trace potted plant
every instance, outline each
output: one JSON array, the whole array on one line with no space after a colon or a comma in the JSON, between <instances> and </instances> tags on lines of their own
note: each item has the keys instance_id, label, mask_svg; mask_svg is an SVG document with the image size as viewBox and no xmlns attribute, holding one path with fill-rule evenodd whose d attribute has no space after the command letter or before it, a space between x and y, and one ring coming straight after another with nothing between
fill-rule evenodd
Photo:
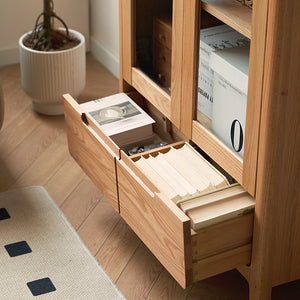
<instances>
[{"instance_id":1,"label":"potted plant","mask_svg":"<svg viewBox=\"0 0 300 300\"><path fill-rule=\"evenodd\" d=\"M85 40L83 35L76 31L69 29L63 20L54 13L54 7L53 0L43 0L44 10L37 18L34 28L31 32L24 34L19 40L19 46L22 86L25 91L33 100L33 109L40 113L50 115L58 115L63 114L63 109L62 94L69 93L76 97L81 93L85 85ZM55 28L54 23L55 20L59 21L63 27L61 28Z\"/></svg>"}]
</instances>

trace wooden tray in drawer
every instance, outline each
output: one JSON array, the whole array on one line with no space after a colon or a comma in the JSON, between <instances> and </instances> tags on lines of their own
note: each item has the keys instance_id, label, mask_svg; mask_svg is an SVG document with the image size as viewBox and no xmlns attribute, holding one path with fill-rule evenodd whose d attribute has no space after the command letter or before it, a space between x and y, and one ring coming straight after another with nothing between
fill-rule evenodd
<instances>
[{"instance_id":1,"label":"wooden tray in drawer","mask_svg":"<svg viewBox=\"0 0 300 300\"><path fill-rule=\"evenodd\" d=\"M133 160L108 137L101 130L97 123L84 112L79 104L69 95L64 95L65 114L69 147L71 154L82 168L110 201L114 207L124 219L182 287L186 287L192 283L201 279L250 263L253 219L253 212L212 226L203 228L196 232L191 229L191 221L177 205L157 188L143 173L136 165ZM149 152L162 151L167 151L169 145ZM179 147L185 142L178 142L173 147Z\"/></svg>"},{"instance_id":2,"label":"wooden tray in drawer","mask_svg":"<svg viewBox=\"0 0 300 300\"><path fill-rule=\"evenodd\" d=\"M160 192L156 186L152 183L126 154L121 151L121 160L117 160L117 172L120 210L120 214L183 288L196 281L230 270L242 265L250 263L253 220L253 212L226 221L209 227L203 228L196 232L191 229L190 220L173 201ZM167 151L168 145L160 150L155 149L151 152ZM176 143L179 148L181 143Z\"/></svg>"}]
</instances>

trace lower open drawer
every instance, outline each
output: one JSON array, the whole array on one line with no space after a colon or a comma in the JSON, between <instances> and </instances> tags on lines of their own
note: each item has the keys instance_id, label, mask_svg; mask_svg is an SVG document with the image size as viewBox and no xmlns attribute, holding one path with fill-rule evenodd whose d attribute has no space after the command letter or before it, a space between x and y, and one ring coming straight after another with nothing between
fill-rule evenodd
<instances>
[{"instance_id":1,"label":"lower open drawer","mask_svg":"<svg viewBox=\"0 0 300 300\"><path fill-rule=\"evenodd\" d=\"M148 178L136 165L134 159L130 157L123 151L107 136L101 130L90 117L71 96L65 96L65 114L67 126L69 148L72 155L87 174L94 182L124 219L183 288L194 282L235 268L250 263L253 225L253 212L232 218L217 224L207 226L196 231L192 229L190 218ZM155 151L165 151L157 148Z\"/></svg>"},{"instance_id":2,"label":"lower open drawer","mask_svg":"<svg viewBox=\"0 0 300 300\"><path fill-rule=\"evenodd\" d=\"M119 196L120 214L141 239L183 288L196 281L230 270L242 265L250 263L253 226L253 212L233 218L223 222L194 231L191 227L191 220L173 201L160 192L134 164L132 160L123 155L123 159L117 161L117 177Z\"/></svg>"}]
</instances>

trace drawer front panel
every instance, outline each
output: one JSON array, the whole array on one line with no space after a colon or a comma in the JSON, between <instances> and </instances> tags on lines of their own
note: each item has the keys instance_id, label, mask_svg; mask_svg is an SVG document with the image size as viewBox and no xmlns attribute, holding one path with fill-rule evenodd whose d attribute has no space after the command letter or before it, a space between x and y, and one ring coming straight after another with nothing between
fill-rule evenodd
<instances>
[{"instance_id":1,"label":"drawer front panel","mask_svg":"<svg viewBox=\"0 0 300 300\"><path fill-rule=\"evenodd\" d=\"M123 218L177 281L184 287L192 283L191 254L191 244L190 221L173 203L169 203L168 198L164 200L157 195L151 192L143 183L128 167L122 160L117 162L117 169L120 209L120 213Z\"/></svg>"},{"instance_id":2,"label":"drawer front panel","mask_svg":"<svg viewBox=\"0 0 300 300\"><path fill-rule=\"evenodd\" d=\"M243 216L238 217L200 230L196 234L192 236L192 253L193 261L201 260L212 256L216 254L223 253L230 250L252 243L253 228L254 214L250 213Z\"/></svg>"},{"instance_id":3,"label":"drawer front panel","mask_svg":"<svg viewBox=\"0 0 300 300\"><path fill-rule=\"evenodd\" d=\"M171 50L170 50L167 48L160 45L159 43L155 42L154 43L154 57L155 67L160 66L161 69L168 73L171 73Z\"/></svg>"},{"instance_id":4,"label":"drawer front panel","mask_svg":"<svg viewBox=\"0 0 300 300\"><path fill-rule=\"evenodd\" d=\"M161 43L164 47L165 46L170 49L172 48L172 31L166 26L161 23L157 20L155 20L154 23L154 39Z\"/></svg>"},{"instance_id":5,"label":"drawer front panel","mask_svg":"<svg viewBox=\"0 0 300 300\"><path fill-rule=\"evenodd\" d=\"M117 194L116 173L115 163L116 157L110 149L100 137L96 133L93 129L82 120L83 113L78 103L71 97L65 97L64 102L68 142L70 153L83 170L100 190L104 195L112 204L115 210L119 211L119 207Z\"/></svg>"}]
</instances>

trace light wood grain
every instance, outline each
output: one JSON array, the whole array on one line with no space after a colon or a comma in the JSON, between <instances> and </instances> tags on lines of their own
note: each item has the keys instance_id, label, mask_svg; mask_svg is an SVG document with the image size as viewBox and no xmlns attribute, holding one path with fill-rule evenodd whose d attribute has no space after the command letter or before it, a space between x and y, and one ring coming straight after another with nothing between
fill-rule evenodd
<instances>
[{"instance_id":1,"label":"light wood grain","mask_svg":"<svg viewBox=\"0 0 300 300\"><path fill-rule=\"evenodd\" d=\"M67 127L67 132L69 149L71 154L77 162L103 193L111 202L114 208L119 212L119 206L117 193L116 176L115 163L116 155L90 126L86 125L82 120L82 110L74 99L70 95L65 95L64 99L65 115Z\"/></svg>"},{"instance_id":2,"label":"light wood grain","mask_svg":"<svg viewBox=\"0 0 300 300\"><path fill-rule=\"evenodd\" d=\"M26 114L21 118L19 118L13 122L10 122L5 128L1 130L0 141L0 149L1 157L4 159L13 151L17 148L20 143L35 129L41 124L38 115L34 114Z\"/></svg>"},{"instance_id":3,"label":"light wood grain","mask_svg":"<svg viewBox=\"0 0 300 300\"><path fill-rule=\"evenodd\" d=\"M65 133L60 134L46 150L27 168L11 187L12 188L25 187L31 184L38 185L45 185L49 177L48 176L52 177L60 168L69 157L69 153L67 147L63 147L66 143L66 137ZM55 151L55 157L53 154Z\"/></svg>"},{"instance_id":4,"label":"light wood grain","mask_svg":"<svg viewBox=\"0 0 300 300\"><path fill-rule=\"evenodd\" d=\"M151 252L149 252L145 245L141 243L137 249L134 256L130 261L127 266L125 271L121 274L117 281L118 286L124 295L128 299L145 299L156 280L158 276L161 272L163 268L162 266L153 255ZM138 283L133 279L139 278ZM143 272L147 268L148 272Z\"/></svg>"},{"instance_id":5,"label":"light wood grain","mask_svg":"<svg viewBox=\"0 0 300 300\"><path fill-rule=\"evenodd\" d=\"M49 118L45 117L43 122L30 133L27 138L22 141L15 150L10 153L5 159L0 161L0 167L3 171L0 175L0 181L1 183L0 190L6 190L13 185L16 181L29 166L48 148L59 135L63 133L64 127L64 123L61 117L58 120L54 121Z\"/></svg>"},{"instance_id":6,"label":"light wood grain","mask_svg":"<svg viewBox=\"0 0 300 300\"><path fill-rule=\"evenodd\" d=\"M82 223L83 223L86 218L93 210L99 201L103 196L101 192L97 188L88 178L84 178L76 187L60 207L65 216L66 216L74 228L77 230ZM76 207L76 210L73 208Z\"/></svg>"},{"instance_id":7,"label":"light wood grain","mask_svg":"<svg viewBox=\"0 0 300 300\"><path fill-rule=\"evenodd\" d=\"M299 193L300 179L299 175L300 157L299 153L300 141L300 125L299 121L300 111L300 104L299 100L300 90L299 80L300 76L300 61L299 57L300 45L300 21L298 14L300 7L300 2L296 0L288 1L268 1L268 13L264 73L260 136L259 145L257 183L256 199L257 203L254 230L254 237L250 284L250 299L269 299L271 295L271 286L299 278L300 252L299 234L300 230L300 211L299 207L300 199Z\"/></svg>"},{"instance_id":8,"label":"light wood grain","mask_svg":"<svg viewBox=\"0 0 300 300\"><path fill-rule=\"evenodd\" d=\"M253 15L252 34L250 50L249 71L248 93L247 100L247 107L244 150L243 171L243 185L251 195L255 195L256 176L257 168L257 162L259 142L260 119L261 113L261 104L262 100L263 84L265 52L265 45L267 25L267 5L268 1L254 1L256 2L253 7Z\"/></svg>"},{"instance_id":9,"label":"light wood grain","mask_svg":"<svg viewBox=\"0 0 300 300\"><path fill-rule=\"evenodd\" d=\"M116 282L122 273L125 269L130 260L135 254L138 247L141 243L140 239L136 235L125 222L121 219L108 237L103 245L96 254L95 256L99 263L103 266L110 277ZM135 283L141 280L138 278L130 278ZM145 259L142 257L140 261L145 263ZM135 294L137 289L133 287ZM123 283L125 281L123 278Z\"/></svg>"},{"instance_id":10,"label":"light wood grain","mask_svg":"<svg viewBox=\"0 0 300 300\"><path fill-rule=\"evenodd\" d=\"M192 253L193 261L203 259L207 257L233 249L251 243L253 231L253 220L254 216L253 213L237 218L233 219L229 221L204 229L197 231L197 234L192 235Z\"/></svg>"},{"instance_id":11,"label":"light wood grain","mask_svg":"<svg viewBox=\"0 0 300 300\"><path fill-rule=\"evenodd\" d=\"M193 286L187 287L189 288L184 289L179 285L165 269L163 269L158 278L156 282L153 286L148 296L147 295L147 300L167 299L174 300L186 299L192 287Z\"/></svg>"},{"instance_id":12,"label":"light wood grain","mask_svg":"<svg viewBox=\"0 0 300 300\"><path fill-rule=\"evenodd\" d=\"M183 66L182 62L183 48L183 6L184 0L177 0L173 2L173 13L172 20L174 20L172 23L172 47L171 70L171 105L170 118L169 118L176 127L180 128L180 112L182 92L182 74Z\"/></svg>"},{"instance_id":13,"label":"light wood grain","mask_svg":"<svg viewBox=\"0 0 300 300\"><path fill-rule=\"evenodd\" d=\"M133 4L134 0L119 0L119 23L120 33L119 38L120 60L120 78L126 80L127 83L130 84L132 79L131 69L134 65L135 49L134 43L135 39L134 36L135 28L133 12L134 7ZM120 86L120 90L124 91L124 85L121 79Z\"/></svg>"},{"instance_id":14,"label":"light wood grain","mask_svg":"<svg viewBox=\"0 0 300 300\"><path fill-rule=\"evenodd\" d=\"M249 38L251 38L251 28L252 14L252 10L243 5L237 1L227 0L203 0L202 3L202 8L206 11L222 21Z\"/></svg>"},{"instance_id":15,"label":"light wood grain","mask_svg":"<svg viewBox=\"0 0 300 300\"><path fill-rule=\"evenodd\" d=\"M132 68L132 86L144 96L148 100L160 111L169 119L171 118L171 97L161 88L155 83L146 75L141 71L135 68Z\"/></svg>"},{"instance_id":16,"label":"light wood grain","mask_svg":"<svg viewBox=\"0 0 300 300\"><path fill-rule=\"evenodd\" d=\"M61 164L58 164L58 169L53 176L50 177L44 185L45 188L51 196L55 201L58 206L60 206L70 194L72 192L73 188L77 186L82 180L86 175L82 172L81 168L77 165L72 157L68 153L68 159ZM67 150L67 144L64 144L64 146Z\"/></svg>"},{"instance_id":17,"label":"light wood grain","mask_svg":"<svg viewBox=\"0 0 300 300\"><path fill-rule=\"evenodd\" d=\"M237 181L243 186L243 175L242 168L243 166L242 159L237 155L228 147L221 141L210 131L203 126L197 121L193 121L193 125L192 140L215 161Z\"/></svg>"},{"instance_id":18,"label":"light wood grain","mask_svg":"<svg viewBox=\"0 0 300 300\"><path fill-rule=\"evenodd\" d=\"M200 29L199 24L199 1L195 0L185 1L184 2L183 44L183 64L184 68L182 70L182 86L181 117L180 130L190 139L192 139L192 122L195 118L196 106L196 99L197 81L199 62L199 54L198 50L199 38L199 33Z\"/></svg>"},{"instance_id":19,"label":"light wood grain","mask_svg":"<svg viewBox=\"0 0 300 300\"><path fill-rule=\"evenodd\" d=\"M89 249L94 256L104 244L106 240L117 225L121 218L119 214L115 211L110 203L106 198L102 197L97 204L86 220L82 223L78 230L79 235L81 236L83 241Z\"/></svg>"}]
</instances>

